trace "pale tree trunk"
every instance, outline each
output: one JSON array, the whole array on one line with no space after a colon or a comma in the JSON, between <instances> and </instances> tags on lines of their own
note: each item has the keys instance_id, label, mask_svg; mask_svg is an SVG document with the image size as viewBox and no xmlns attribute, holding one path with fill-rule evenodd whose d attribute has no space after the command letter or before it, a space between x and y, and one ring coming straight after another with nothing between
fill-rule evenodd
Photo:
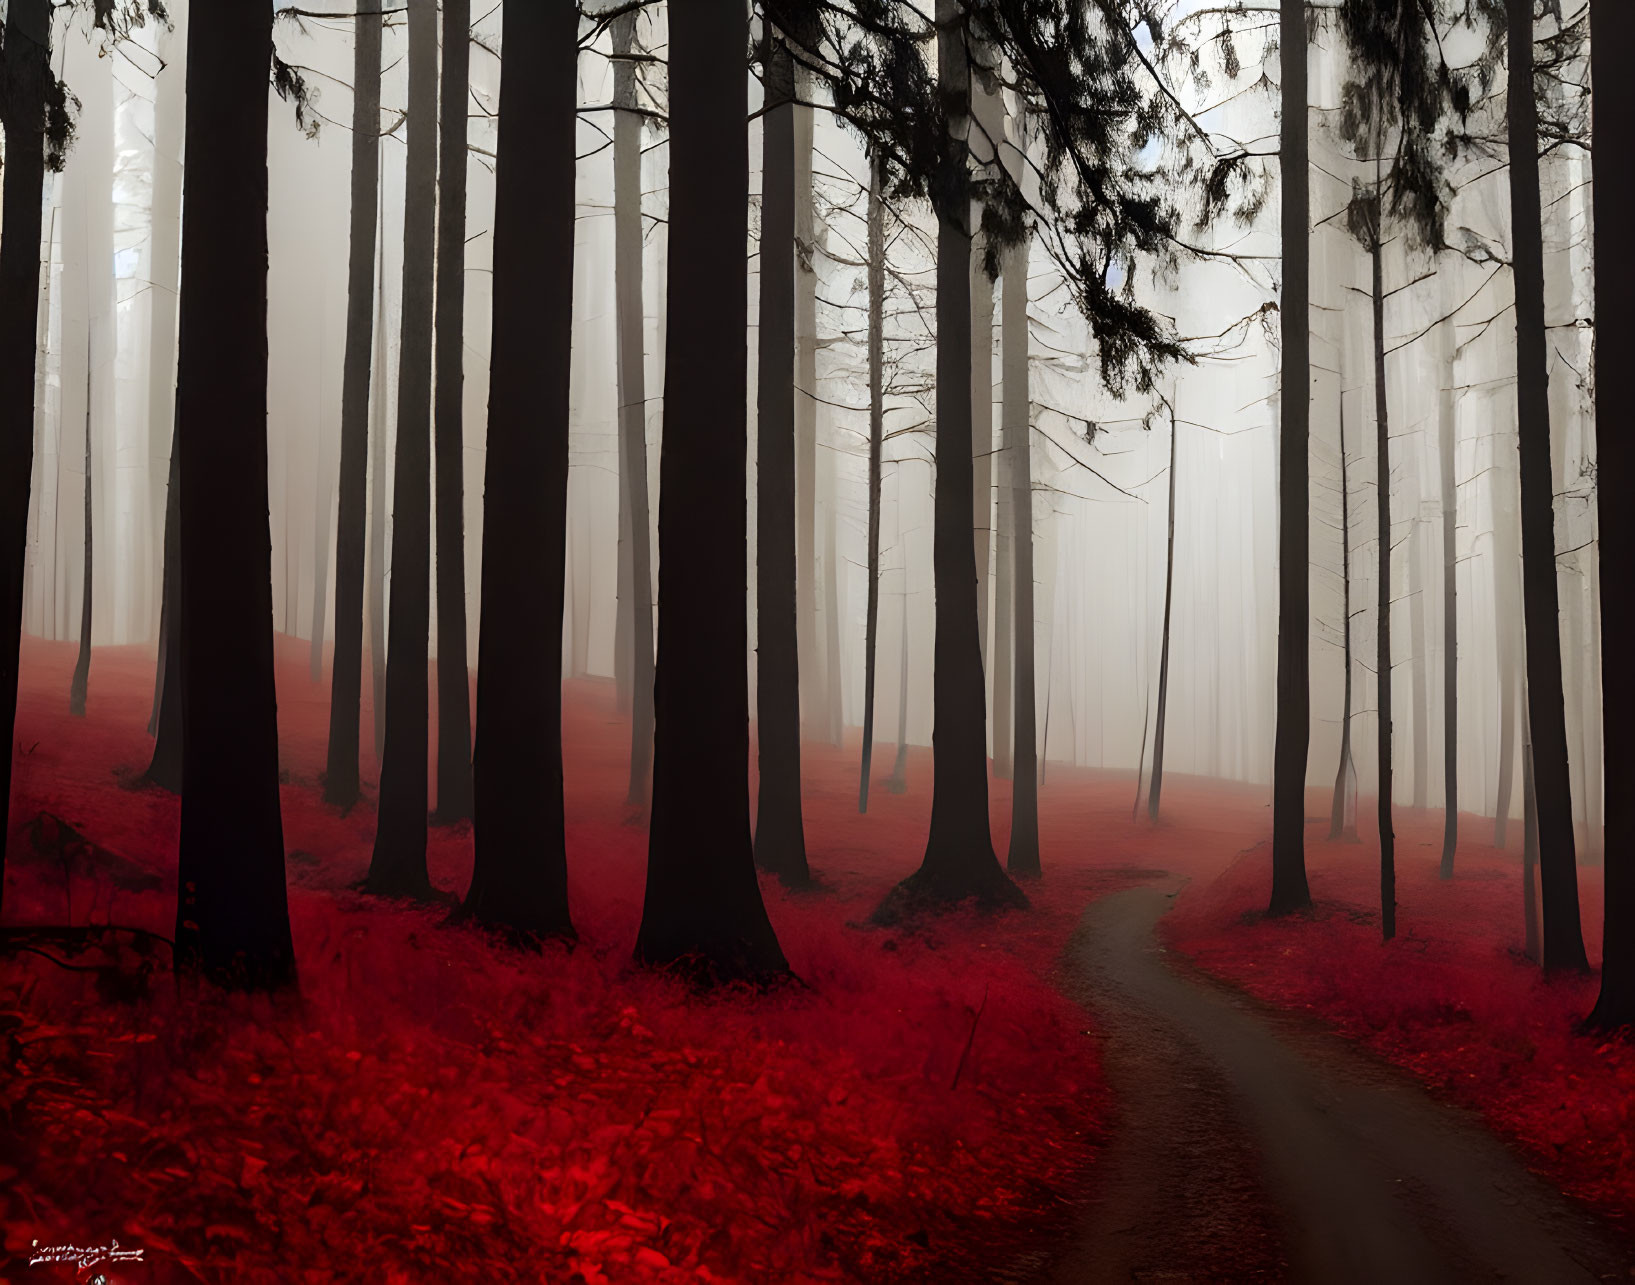
<instances>
[{"instance_id":1,"label":"pale tree trunk","mask_svg":"<svg viewBox=\"0 0 1635 1285\"><path fill-rule=\"evenodd\" d=\"M1342 626L1344 674L1340 753L1331 808L1329 839L1357 842L1355 785L1356 775L1351 741L1354 673L1351 599L1351 559L1348 455L1346 446L1344 396L1342 390L1339 409L1339 426L1342 557L1342 593L1343 615Z\"/></svg>"},{"instance_id":2,"label":"pale tree trunk","mask_svg":"<svg viewBox=\"0 0 1635 1285\"><path fill-rule=\"evenodd\" d=\"M377 304L375 349L373 363L376 379L369 434L370 466L369 489L369 529L368 538L370 643L374 754L378 765L385 753L385 710L387 631L386 606L387 510L390 467L387 446L388 419L386 398L388 362L384 245L382 236L377 262Z\"/></svg>"},{"instance_id":3,"label":"pale tree trunk","mask_svg":"<svg viewBox=\"0 0 1635 1285\"><path fill-rule=\"evenodd\" d=\"M843 609L837 541L838 471L835 451L825 451L825 471L828 483L824 517L824 545L823 568L825 587L824 619L826 676L824 686L826 701L828 741L837 748L843 743L844 731L840 625Z\"/></svg>"},{"instance_id":4,"label":"pale tree trunk","mask_svg":"<svg viewBox=\"0 0 1635 1285\"><path fill-rule=\"evenodd\" d=\"M883 315L885 268L884 223L882 189L884 180L882 159L876 154L871 163L867 220L869 430L867 588L865 627L865 681L859 797L859 812L867 812L873 744L876 697L876 657L880 579L880 545L883 433Z\"/></svg>"},{"instance_id":5,"label":"pale tree trunk","mask_svg":"<svg viewBox=\"0 0 1635 1285\"><path fill-rule=\"evenodd\" d=\"M906 552L906 535L902 521L902 465L898 464L896 475L896 540L900 565L899 570L901 580L899 682L897 721L897 749L893 770L887 782L889 793L900 794L906 793L908 752L907 729L908 697L910 675L909 658L909 599Z\"/></svg>"},{"instance_id":6,"label":"pale tree trunk","mask_svg":"<svg viewBox=\"0 0 1635 1285\"><path fill-rule=\"evenodd\" d=\"M653 631L644 340L641 130L634 53L637 15L634 10L614 21L614 114L615 282L621 481L620 494L627 548L629 586L621 600L621 618L628 600L628 622L620 666L629 675L632 728L627 803L637 805L647 802L653 733Z\"/></svg>"},{"instance_id":7,"label":"pale tree trunk","mask_svg":"<svg viewBox=\"0 0 1635 1285\"><path fill-rule=\"evenodd\" d=\"M1441 878L1452 878L1458 835L1458 684L1457 541L1457 417L1454 387L1456 375L1456 337L1451 320L1443 327L1443 388L1439 391L1438 414L1439 473L1441 518L1443 625L1443 701L1445 818L1440 871Z\"/></svg>"},{"instance_id":8,"label":"pale tree trunk","mask_svg":"<svg viewBox=\"0 0 1635 1285\"><path fill-rule=\"evenodd\" d=\"M91 330L88 324L87 336L85 382L86 408L84 424L83 525L83 572L81 612L77 663L72 675L70 693L70 715L76 717L85 717L93 621L93 525L94 414L93 346L91 340Z\"/></svg>"},{"instance_id":9,"label":"pale tree trunk","mask_svg":"<svg viewBox=\"0 0 1635 1285\"><path fill-rule=\"evenodd\" d=\"M1429 771L1429 726L1430 708L1427 665L1429 645L1423 562L1426 551L1425 525L1421 513L1423 502L1423 453L1418 440L1410 443L1414 454L1414 471L1416 493L1413 497L1413 514L1408 542L1410 627L1413 651L1410 665L1414 717L1413 732L1413 752L1412 805L1416 810L1428 807Z\"/></svg>"}]
</instances>

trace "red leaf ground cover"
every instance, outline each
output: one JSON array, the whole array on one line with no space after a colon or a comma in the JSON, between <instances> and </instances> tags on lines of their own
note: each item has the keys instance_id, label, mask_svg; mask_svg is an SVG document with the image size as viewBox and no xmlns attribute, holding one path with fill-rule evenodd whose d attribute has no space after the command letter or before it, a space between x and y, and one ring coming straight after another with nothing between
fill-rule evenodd
<instances>
[{"instance_id":1,"label":"red leaf ground cover","mask_svg":"<svg viewBox=\"0 0 1635 1285\"><path fill-rule=\"evenodd\" d=\"M1260 845L1246 852L1220 877L1189 890L1163 925L1168 941L1200 967L1276 1005L1309 1011L1453 1099L1480 1112L1497 1131L1520 1143L1537 1168L1618 1220L1635 1215L1635 1043L1577 1035L1573 1027L1593 1006L1597 981L1582 976L1546 980L1525 955L1520 854L1491 848L1492 821L1464 815L1453 880L1439 879L1442 814L1403 810L1398 816L1398 939L1380 941L1377 847L1371 837L1352 845L1324 842L1316 825L1307 830L1308 870L1315 912L1271 921L1262 916L1270 891L1269 848ZM1592 963L1599 963L1602 916L1600 870L1586 865L1578 871L1585 936ZM1314 794L1307 813L1327 809Z\"/></svg>"},{"instance_id":2,"label":"red leaf ground cover","mask_svg":"<svg viewBox=\"0 0 1635 1285\"><path fill-rule=\"evenodd\" d=\"M855 748L807 751L809 849L826 891L798 897L766 884L770 913L803 987L702 997L629 965L640 909L646 825L623 804L627 732L605 683L572 684L565 730L573 907L581 945L532 955L500 949L472 930L443 927L444 912L372 901L348 890L368 864L373 797L345 817L319 801L327 686L308 679L303 644L279 640L284 819L300 999L236 998L171 982L165 950L118 938L61 963L152 975L139 999L107 997L100 976L23 952L0 960L0 1209L4 1279L74 1279L72 1267L25 1265L41 1245L140 1246L143 1261L102 1267L112 1280L664 1281L959 1280L1009 1258L1062 1223L1083 1191L1104 1101L1086 1016L1051 984L1078 913L1095 895L1129 883L1133 839L1090 845L1087 826L1127 811L1126 786L1093 791L1063 774L1046 789L1046 878L1031 912L994 919L959 912L916 932L859 926L884 892L919 863L929 806L929 755L915 753L907 796L877 790L867 818L855 813ZM130 784L146 764L153 659L136 648L97 652L88 720L66 717L71 648L27 640L5 897L6 923L114 922L168 935L173 921L177 800ZM429 858L435 884L463 892L471 862L469 831L435 829ZM97 849L61 859L29 824L41 812L58 817ZM1007 790L995 783L996 842L1005 838Z\"/></svg>"}]
</instances>

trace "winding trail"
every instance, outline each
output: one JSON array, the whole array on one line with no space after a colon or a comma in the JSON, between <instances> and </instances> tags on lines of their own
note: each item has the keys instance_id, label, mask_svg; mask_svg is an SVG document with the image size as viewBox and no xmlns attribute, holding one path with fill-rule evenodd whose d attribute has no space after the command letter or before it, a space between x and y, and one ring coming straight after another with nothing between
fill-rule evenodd
<instances>
[{"instance_id":1,"label":"winding trail","mask_svg":"<svg viewBox=\"0 0 1635 1285\"><path fill-rule=\"evenodd\" d=\"M1153 929L1180 887L1172 881L1115 894L1090 906L1070 946L1075 994L1098 1018L1104 1068L1116 1101L1109 1144L1098 1162L1095 1199L1067 1249L1032 1279L1059 1282L1203 1282L1276 1281L1405 1285L1508 1281L1537 1285L1635 1279L1635 1256L1610 1231L1529 1170L1473 1116L1436 1102L1408 1078L1300 1019L1269 1013L1251 1000L1170 965Z\"/></svg>"}]
</instances>

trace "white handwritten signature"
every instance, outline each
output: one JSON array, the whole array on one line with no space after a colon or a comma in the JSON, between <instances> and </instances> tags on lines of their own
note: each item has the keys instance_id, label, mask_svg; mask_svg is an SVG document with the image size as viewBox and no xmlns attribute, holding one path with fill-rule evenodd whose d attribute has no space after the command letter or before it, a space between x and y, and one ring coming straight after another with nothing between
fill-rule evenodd
<instances>
[{"instance_id":1,"label":"white handwritten signature","mask_svg":"<svg viewBox=\"0 0 1635 1285\"><path fill-rule=\"evenodd\" d=\"M41 1247L39 1241L32 1241L30 1265L61 1263L71 1264L80 1270L107 1263L142 1261L145 1251L141 1249L121 1249L117 1241L112 1239L108 1246L86 1247L63 1245Z\"/></svg>"}]
</instances>

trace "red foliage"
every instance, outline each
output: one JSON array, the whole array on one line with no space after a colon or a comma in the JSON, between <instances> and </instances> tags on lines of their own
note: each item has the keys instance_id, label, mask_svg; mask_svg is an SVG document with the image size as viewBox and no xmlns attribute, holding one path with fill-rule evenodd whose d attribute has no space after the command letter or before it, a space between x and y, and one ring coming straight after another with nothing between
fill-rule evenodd
<instances>
[{"instance_id":1,"label":"red foliage","mask_svg":"<svg viewBox=\"0 0 1635 1285\"><path fill-rule=\"evenodd\" d=\"M1262 915L1271 889L1268 850L1251 849L1213 883L1187 894L1163 924L1169 941L1205 969L1274 1004L1310 1011L1457 1101L1479 1111L1495 1129L1519 1142L1540 1169L1617 1219L1635 1211L1635 1044L1576 1035L1573 1027L1593 1006L1597 982L1585 976L1548 979L1523 955L1522 878L1519 856L1470 841L1491 834L1491 822L1464 816L1453 881L1438 878L1442 815L1402 810L1398 822L1398 938L1383 944L1380 934L1377 851L1371 840L1357 846L1307 840L1308 867L1315 912L1272 921ZM1600 871L1586 866L1579 873L1586 942L1593 962L1598 959L1602 921Z\"/></svg>"},{"instance_id":2,"label":"red foliage","mask_svg":"<svg viewBox=\"0 0 1635 1285\"><path fill-rule=\"evenodd\" d=\"M19 953L0 972L0 1028L9 1065L0 1083L0 1272L8 1279L72 1279L71 1268L25 1268L32 1242L141 1246L145 1261L109 1269L110 1279L296 1279L652 1281L963 1279L1061 1221L1081 1189L1104 1100L1085 1016L1049 984L1079 910L1130 873L1063 864L1084 833L1085 811L1070 804L1046 813L1046 863L1056 862L1030 913L991 919L961 912L916 933L857 926L887 889L919 863L929 800L929 756L914 754L910 795L875 793L869 817L855 814L855 752L808 751L809 846L825 892L795 896L765 885L773 922L804 988L702 997L629 964L640 910L646 826L622 804L626 732L602 683L572 687L567 724L571 889L581 945L531 954L502 950L473 930L444 927L443 913L368 900L347 890L368 863L373 797L345 817L319 801L327 688L307 679L302 645L280 640L283 809L301 997L275 1001L172 986L160 968L140 999L99 997L92 975ZM175 798L128 784L145 767L152 659L136 649L99 651L91 675L91 718L66 718L70 648L27 641L5 905L7 922L117 922L168 935L174 915ZM432 831L433 881L462 892L471 872L468 831ZM39 812L53 813L103 851L62 864L27 826ZM113 962L127 975L145 962L126 944L62 960L82 966ZM1004 788L996 782L995 820L1009 815Z\"/></svg>"}]
</instances>

